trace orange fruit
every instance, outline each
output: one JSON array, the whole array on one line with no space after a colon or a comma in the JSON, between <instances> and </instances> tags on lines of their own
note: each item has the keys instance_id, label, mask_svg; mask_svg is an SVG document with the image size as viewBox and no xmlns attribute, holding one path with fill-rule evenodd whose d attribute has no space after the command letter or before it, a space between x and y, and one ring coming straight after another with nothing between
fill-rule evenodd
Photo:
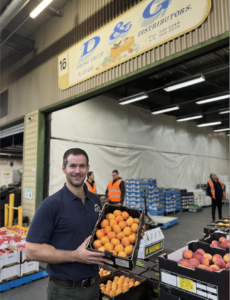
<instances>
[{"instance_id":1,"label":"orange fruit","mask_svg":"<svg viewBox=\"0 0 230 300\"><path fill-rule=\"evenodd\" d=\"M111 292L110 290L109 296L111 297L115 297L116 295L116 291L112 290Z\"/></svg>"},{"instance_id":2,"label":"orange fruit","mask_svg":"<svg viewBox=\"0 0 230 300\"><path fill-rule=\"evenodd\" d=\"M138 230L138 224L134 223L133 223L131 227L131 231L136 233Z\"/></svg>"},{"instance_id":3,"label":"orange fruit","mask_svg":"<svg viewBox=\"0 0 230 300\"><path fill-rule=\"evenodd\" d=\"M121 222L122 220L123 222L123 217L121 216L117 216L116 219L117 223Z\"/></svg>"},{"instance_id":4,"label":"orange fruit","mask_svg":"<svg viewBox=\"0 0 230 300\"><path fill-rule=\"evenodd\" d=\"M139 285L140 282L139 281L135 281L135 286Z\"/></svg>"},{"instance_id":5,"label":"orange fruit","mask_svg":"<svg viewBox=\"0 0 230 300\"><path fill-rule=\"evenodd\" d=\"M109 242L110 241L108 237L106 236L105 236L101 238L101 241L103 245Z\"/></svg>"},{"instance_id":6,"label":"orange fruit","mask_svg":"<svg viewBox=\"0 0 230 300\"><path fill-rule=\"evenodd\" d=\"M121 221L121 223L120 221L118 225L121 227L122 231L127 225L126 221Z\"/></svg>"},{"instance_id":7,"label":"orange fruit","mask_svg":"<svg viewBox=\"0 0 230 300\"><path fill-rule=\"evenodd\" d=\"M121 216L122 212L119 210L115 210L113 213L115 217L120 216Z\"/></svg>"},{"instance_id":8,"label":"orange fruit","mask_svg":"<svg viewBox=\"0 0 230 300\"><path fill-rule=\"evenodd\" d=\"M108 220L111 221L113 219L115 219L115 217L111 212L108 216Z\"/></svg>"},{"instance_id":9,"label":"orange fruit","mask_svg":"<svg viewBox=\"0 0 230 300\"><path fill-rule=\"evenodd\" d=\"M117 255L117 252L114 250L109 251L114 253L113 254L113 255Z\"/></svg>"},{"instance_id":10,"label":"orange fruit","mask_svg":"<svg viewBox=\"0 0 230 300\"><path fill-rule=\"evenodd\" d=\"M121 294L122 293L122 289L117 289L116 294L117 295Z\"/></svg>"},{"instance_id":11,"label":"orange fruit","mask_svg":"<svg viewBox=\"0 0 230 300\"><path fill-rule=\"evenodd\" d=\"M111 243L115 246L119 244L120 244L120 242L117 238L113 238L111 241Z\"/></svg>"},{"instance_id":12,"label":"orange fruit","mask_svg":"<svg viewBox=\"0 0 230 300\"><path fill-rule=\"evenodd\" d=\"M128 255L124 252L122 251L118 253L118 256L126 258L127 256Z\"/></svg>"},{"instance_id":13,"label":"orange fruit","mask_svg":"<svg viewBox=\"0 0 230 300\"><path fill-rule=\"evenodd\" d=\"M107 234L112 231L112 228L109 226L107 226L104 228L105 234ZM106 221L107 221L107 220L106 219Z\"/></svg>"},{"instance_id":14,"label":"orange fruit","mask_svg":"<svg viewBox=\"0 0 230 300\"><path fill-rule=\"evenodd\" d=\"M138 218L134 218L134 222L137 224L139 224L139 219Z\"/></svg>"},{"instance_id":15,"label":"orange fruit","mask_svg":"<svg viewBox=\"0 0 230 300\"><path fill-rule=\"evenodd\" d=\"M113 218L110 222L110 224L109 224L112 229L114 225L117 225L117 221L114 219Z\"/></svg>"},{"instance_id":16,"label":"orange fruit","mask_svg":"<svg viewBox=\"0 0 230 300\"><path fill-rule=\"evenodd\" d=\"M113 238L116 238L116 233L112 231L108 233L107 236L111 241Z\"/></svg>"},{"instance_id":17,"label":"orange fruit","mask_svg":"<svg viewBox=\"0 0 230 300\"><path fill-rule=\"evenodd\" d=\"M109 221L105 219L101 222L101 228L104 228L109 225Z\"/></svg>"},{"instance_id":18,"label":"orange fruit","mask_svg":"<svg viewBox=\"0 0 230 300\"><path fill-rule=\"evenodd\" d=\"M131 234L132 235L128 235L130 236L128 237L131 244L134 244L136 240L136 236Z\"/></svg>"},{"instance_id":19,"label":"orange fruit","mask_svg":"<svg viewBox=\"0 0 230 300\"><path fill-rule=\"evenodd\" d=\"M121 231L121 227L119 225L115 225L113 226L113 230L115 233L119 233Z\"/></svg>"},{"instance_id":20,"label":"orange fruit","mask_svg":"<svg viewBox=\"0 0 230 300\"><path fill-rule=\"evenodd\" d=\"M132 235L131 234L131 228L129 227L125 227L123 231L123 232L125 235L126 236Z\"/></svg>"},{"instance_id":21,"label":"orange fruit","mask_svg":"<svg viewBox=\"0 0 230 300\"><path fill-rule=\"evenodd\" d=\"M134 219L131 217L129 217L126 221L127 225L131 227L131 226L134 222Z\"/></svg>"},{"instance_id":22,"label":"orange fruit","mask_svg":"<svg viewBox=\"0 0 230 300\"><path fill-rule=\"evenodd\" d=\"M104 252L106 250L104 246L103 246L99 248L98 247L98 251Z\"/></svg>"},{"instance_id":23,"label":"orange fruit","mask_svg":"<svg viewBox=\"0 0 230 300\"><path fill-rule=\"evenodd\" d=\"M130 233L135 236L136 236L138 235L134 232Z\"/></svg>"},{"instance_id":24,"label":"orange fruit","mask_svg":"<svg viewBox=\"0 0 230 300\"><path fill-rule=\"evenodd\" d=\"M118 253L124 250L124 247L120 244L119 244L115 246L114 250Z\"/></svg>"},{"instance_id":25,"label":"orange fruit","mask_svg":"<svg viewBox=\"0 0 230 300\"><path fill-rule=\"evenodd\" d=\"M103 246L101 240L97 239L99 240L95 240L93 243L93 246L96 250L97 249Z\"/></svg>"},{"instance_id":26,"label":"orange fruit","mask_svg":"<svg viewBox=\"0 0 230 300\"><path fill-rule=\"evenodd\" d=\"M129 281L135 283L135 281L132 277L130 280L129 278Z\"/></svg>"},{"instance_id":27,"label":"orange fruit","mask_svg":"<svg viewBox=\"0 0 230 300\"><path fill-rule=\"evenodd\" d=\"M125 247L129 245L130 245L130 241L128 237L124 237L121 242L121 244Z\"/></svg>"},{"instance_id":28,"label":"orange fruit","mask_svg":"<svg viewBox=\"0 0 230 300\"><path fill-rule=\"evenodd\" d=\"M122 212L122 214L123 220L127 220L129 218L129 214L126 212Z\"/></svg>"},{"instance_id":29,"label":"orange fruit","mask_svg":"<svg viewBox=\"0 0 230 300\"><path fill-rule=\"evenodd\" d=\"M97 230L96 235L98 239L100 239L105 236L105 233L101 230Z\"/></svg>"},{"instance_id":30,"label":"orange fruit","mask_svg":"<svg viewBox=\"0 0 230 300\"><path fill-rule=\"evenodd\" d=\"M121 242L122 238L126 237L125 236L123 232L119 232L117 235L117 240L118 238Z\"/></svg>"},{"instance_id":31,"label":"orange fruit","mask_svg":"<svg viewBox=\"0 0 230 300\"><path fill-rule=\"evenodd\" d=\"M124 252L128 255L126 256L130 256L132 253L133 249L133 245L129 245L125 247Z\"/></svg>"},{"instance_id":32,"label":"orange fruit","mask_svg":"<svg viewBox=\"0 0 230 300\"><path fill-rule=\"evenodd\" d=\"M108 242L107 243L106 242L104 246L106 249L107 250L109 251L114 249L114 245L112 243Z\"/></svg>"}]
</instances>

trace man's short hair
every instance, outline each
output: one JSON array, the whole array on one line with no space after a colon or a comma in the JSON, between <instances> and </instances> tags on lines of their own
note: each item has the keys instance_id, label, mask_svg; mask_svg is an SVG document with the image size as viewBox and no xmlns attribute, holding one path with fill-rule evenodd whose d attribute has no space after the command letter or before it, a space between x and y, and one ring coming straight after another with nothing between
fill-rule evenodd
<instances>
[{"instance_id":1,"label":"man's short hair","mask_svg":"<svg viewBox=\"0 0 230 300\"><path fill-rule=\"evenodd\" d=\"M91 170L89 173L88 171L87 178L88 179L93 173Z\"/></svg>"},{"instance_id":2,"label":"man's short hair","mask_svg":"<svg viewBox=\"0 0 230 300\"><path fill-rule=\"evenodd\" d=\"M119 174L118 170L113 170L112 173L114 173Z\"/></svg>"},{"instance_id":3,"label":"man's short hair","mask_svg":"<svg viewBox=\"0 0 230 300\"><path fill-rule=\"evenodd\" d=\"M210 178L211 180L212 176L213 173L210 174Z\"/></svg>"},{"instance_id":4,"label":"man's short hair","mask_svg":"<svg viewBox=\"0 0 230 300\"><path fill-rule=\"evenodd\" d=\"M68 156L72 154L73 155L84 155L86 159L86 163L88 167L89 161L89 159L87 153L83 150L79 148L73 148L68 150L64 153L63 160L63 164L66 169L67 161Z\"/></svg>"}]
</instances>

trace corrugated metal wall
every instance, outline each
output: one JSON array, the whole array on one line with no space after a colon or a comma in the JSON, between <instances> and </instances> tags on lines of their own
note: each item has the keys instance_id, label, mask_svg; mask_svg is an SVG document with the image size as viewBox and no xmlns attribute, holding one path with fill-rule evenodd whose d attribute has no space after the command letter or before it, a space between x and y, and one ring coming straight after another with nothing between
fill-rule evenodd
<instances>
[{"instance_id":1,"label":"corrugated metal wall","mask_svg":"<svg viewBox=\"0 0 230 300\"><path fill-rule=\"evenodd\" d=\"M229 4L228 0L213 0L213 5L210 13L206 21L197 29L176 39L143 54L138 57L131 60L81 83L65 91L61 91L58 87L58 71L57 56L64 51L138 3L142 0L73 0L64 7L64 18L52 18L45 24L33 35L36 42L36 51L16 63L12 63L12 59L5 60L2 66L1 92L9 88L9 114L0 120L0 124L10 121L27 113L52 104L100 85L169 56L209 39L217 36L229 30Z\"/></svg>"},{"instance_id":2,"label":"corrugated metal wall","mask_svg":"<svg viewBox=\"0 0 230 300\"><path fill-rule=\"evenodd\" d=\"M35 207L36 185L37 151L37 147L38 125L38 111L33 111L35 112L30 113L25 116L24 123L24 132L23 155L23 167L22 190L22 196L23 216L28 216L31 222L33 216L35 212ZM25 192L26 188L32 188L32 199L25 199ZM30 121L28 120L27 116L32 116L34 120ZM32 169L36 169L33 172Z\"/></svg>"}]
</instances>

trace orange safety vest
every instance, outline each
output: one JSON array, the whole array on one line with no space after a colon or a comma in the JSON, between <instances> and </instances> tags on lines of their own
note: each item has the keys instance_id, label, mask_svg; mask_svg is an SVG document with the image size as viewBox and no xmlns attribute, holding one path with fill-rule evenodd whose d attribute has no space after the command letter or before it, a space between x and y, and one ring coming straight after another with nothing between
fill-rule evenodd
<instances>
[{"instance_id":1,"label":"orange safety vest","mask_svg":"<svg viewBox=\"0 0 230 300\"><path fill-rule=\"evenodd\" d=\"M113 180L110 181L108 185L108 201L115 202L120 202L121 200L121 194L120 185L123 180L121 179L117 180L113 185Z\"/></svg>"},{"instance_id":2,"label":"orange safety vest","mask_svg":"<svg viewBox=\"0 0 230 300\"><path fill-rule=\"evenodd\" d=\"M215 194L215 190L214 185L212 180L208 180L207 184L208 183L209 184L212 196L212 198L216 199ZM225 195L224 190L223 184L221 180L218 180L220 183L222 187L223 193L223 197L226 197L226 193Z\"/></svg>"},{"instance_id":3,"label":"orange safety vest","mask_svg":"<svg viewBox=\"0 0 230 300\"><path fill-rule=\"evenodd\" d=\"M94 181L93 186L93 188L91 184L86 181L85 183L87 187L88 190L93 193L96 194L96 185Z\"/></svg>"}]
</instances>

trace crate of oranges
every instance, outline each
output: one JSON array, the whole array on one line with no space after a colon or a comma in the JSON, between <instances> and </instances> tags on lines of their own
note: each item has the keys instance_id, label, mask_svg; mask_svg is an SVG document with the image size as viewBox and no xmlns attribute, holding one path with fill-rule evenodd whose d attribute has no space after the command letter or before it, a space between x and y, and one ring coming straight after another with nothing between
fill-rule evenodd
<instances>
[{"instance_id":1,"label":"crate of oranges","mask_svg":"<svg viewBox=\"0 0 230 300\"><path fill-rule=\"evenodd\" d=\"M108 265L104 265L106 266L103 266L103 268L100 268L99 273L100 277L102 277L107 276L112 274L116 271L118 270L114 268L113 268Z\"/></svg>"},{"instance_id":2,"label":"crate of oranges","mask_svg":"<svg viewBox=\"0 0 230 300\"><path fill-rule=\"evenodd\" d=\"M101 279L100 283L101 299L104 300L112 300L110 299L119 300L129 300L148 299L152 295L152 291L149 287L148 281L147 279L124 270L119 270L114 273Z\"/></svg>"},{"instance_id":3,"label":"crate of oranges","mask_svg":"<svg viewBox=\"0 0 230 300\"><path fill-rule=\"evenodd\" d=\"M123 206L114 206L106 204L103 208L102 212L97 222L93 232L92 237L87 246L87 249L91 251L99 251L104 252L107 260L107 263L113 267L122 267L131 270L135 267L137 258L140 240L140 236L139 234L140 228L144 223L144 215L142 211L128 208Z\"/></svg>"}]
</instances>

